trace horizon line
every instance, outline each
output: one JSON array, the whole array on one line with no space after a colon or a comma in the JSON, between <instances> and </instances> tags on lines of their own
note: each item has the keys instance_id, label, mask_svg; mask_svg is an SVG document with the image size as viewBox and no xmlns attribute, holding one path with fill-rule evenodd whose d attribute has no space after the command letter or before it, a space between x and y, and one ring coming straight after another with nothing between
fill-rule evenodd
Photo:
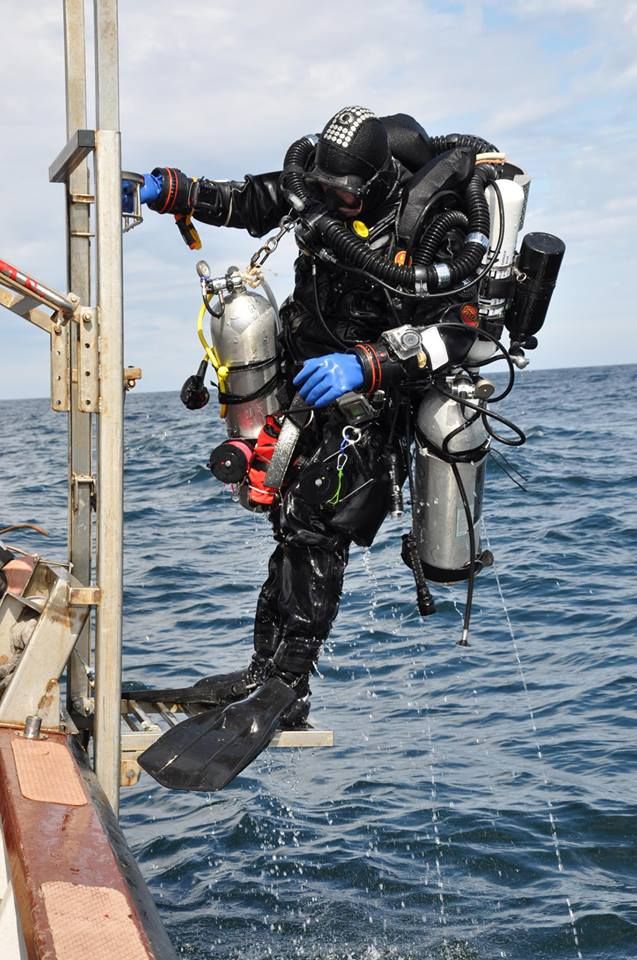
<instances>
[{"instance_id":1,"label":"horizon line","mask_svg":"<svg viewBox=\"0 0 637 960\"><path fill-rule=\"evenodd\" d=\"M525 374L537 372L557 372L567 370L590 370L623 367L637 366L637 361L630 361L628 362L622 362L590 365L586 364L575 364L565 367L538 367L530 366L524 370ZM163 390L145 389L143 387L131 392L131 396L142 394L146 395L157 394L161 395L172 393L179 393L181 387ZM18 397L0 397L0 403L8 402L42 400L50 400L50 395L28 397L24 396ZM505 370L494 371L495 374L506 374Z\"/></svg>"}]
</instances>

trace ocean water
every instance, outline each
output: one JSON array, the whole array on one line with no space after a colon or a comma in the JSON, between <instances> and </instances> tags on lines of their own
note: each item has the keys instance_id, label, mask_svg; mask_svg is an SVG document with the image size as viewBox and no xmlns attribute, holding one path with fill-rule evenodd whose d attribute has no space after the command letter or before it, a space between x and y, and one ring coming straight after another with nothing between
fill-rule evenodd
<instances>
[{"instance_id":1,"label":"ocean water","mask_svg":"<svg viewBox=\"0 0 637 960\"><path fill-rule=\"evenodd\" d=\"M400 561L400 536L409 520L387 520L371 550L353 549L340 613L313 686L313 723L335 733L334 748L267 751L224 791L211 795L168 792L144 775L138 785L122 793L122 824L180 955L193 960L320 958L327 960L633 960L637 955L637 667L634 562L637 526L636 366L523 372L512 395L496 408L527 431L527 445L503 451L520 488L491 460L485 499L483 540L497 560L477 581L470 648L459 648L465 588L434 586L439 612L424 621L417 615L410 573ZM243 511L205 469L208 452L224 431L211 408L190 414L173 393L132 395L127 398L125 679L177 685L248 662L251 619L270 550L267 520ZM64 422L39 401L0 403L0 520L43 522L52 532L46 547L28 535L21 542L55 558L63 554L65 537Z\"/></svg>"}]
</instances>

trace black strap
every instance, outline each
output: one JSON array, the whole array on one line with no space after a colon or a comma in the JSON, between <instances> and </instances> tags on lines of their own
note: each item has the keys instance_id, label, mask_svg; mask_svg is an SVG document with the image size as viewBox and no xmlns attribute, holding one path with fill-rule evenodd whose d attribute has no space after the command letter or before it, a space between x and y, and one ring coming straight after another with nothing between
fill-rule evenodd
<instances>
[{"instance_id":1,"label":"black strap","mask_svg":"<svg viewBox=\"0 0 637 960\"><path fill-rule=\"evenodd\" d=\"M261 398L272 392L282 379L282 375L278 372L253 393L240 395L225 392L218 388L218 396L220 404L233 405L256 400Z\"/></svg>"},{"instance_id":2,"label":"black strap","mask_svg":"<svg viewBox=\"0 0 637 960\"><path fill-rule=\"evenodd\" d=\"M457 453L445 452L430 440L422 431L418 425L415 426L415 434L422 447L425 447L430 450L440 459L448 463L467 462L472 462L485 455L489 448L489 441L488 439L478 446L469 450ZM462 403L459 399L457 402Z\"/></svg>"}]
</instances>

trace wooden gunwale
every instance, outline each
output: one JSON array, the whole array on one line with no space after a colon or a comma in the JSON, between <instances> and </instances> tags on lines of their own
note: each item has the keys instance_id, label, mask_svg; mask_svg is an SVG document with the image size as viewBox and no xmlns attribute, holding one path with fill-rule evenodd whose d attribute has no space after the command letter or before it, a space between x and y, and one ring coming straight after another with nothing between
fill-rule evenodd
<instances>
[{"instance_id":1,"label":"wooden gunwale","mask_svg":"<svg viewBox=\"0 0 637 960\"><path fill-rule=\"evenodd\" d=\"M16 906L29 960L65 960L65 954L56 944L44 901L43 885L50 883L73 884L77 889L96 886L124 896L141 954L152 960L176 960L174 949L170 943L137 866L105 797L94 776L82 761L80 749L64 734L48 733L48 741L64 745L70 756L86 796L87 804L80 806L26 799L23 795L11 745L19 734L19 728L0 728L0 816L8 857ZM86 944L86 956L93 956L100 939L100 916L95 913Z\"/></svg>"}]
</instances>

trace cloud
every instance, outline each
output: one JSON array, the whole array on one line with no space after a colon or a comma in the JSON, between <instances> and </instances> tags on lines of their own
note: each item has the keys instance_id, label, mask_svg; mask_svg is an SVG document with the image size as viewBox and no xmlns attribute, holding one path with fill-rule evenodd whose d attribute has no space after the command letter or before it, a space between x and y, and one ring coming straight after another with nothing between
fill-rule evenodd
<instances>
[{"instance_id":1,"label":"cloud","mask_svg":"<svg viewBox=\"0 0 637 960\"><path fill-rule=\"evenodd\" d=\"M599 343L582 320L583 310L600 311L602 292L589 289L599 276L614 276L606 335L613 341L621 336L621 283L632 283L627 265L632 249L629 206L637 157L634 107L637 79L634 63L637 5L633 0L606 4L599 0L476 0L470 3L398 0L389 5L352 0L344 16L342 2L300 6L290 0L234 5L182 0L176 18L174 4L157 0L152 5L120 4L121 123L124 167L144 171L156 165L175 164L192 174L223 178L278 168L287 145L303 133L320 130L328 117L344 103L364 103L380 113L408 112L433 133L467 131L493 139L534 176L526 228L563 233L569 247L550 322L562 332L557 338L548 326L533 362L542 364L593 363L599 355ZM63 39L60 6L4 0L0 127L2 187L0 254L61 289L65 288L64 188L47 182L47 168L65 142ZM145 367L144 389L178 387L198 353L193 331L198 295L193 256L182 243L169 219L148 214L142 227L126 236L127 360ZM32 395L35 382L46 389L48 374L45 343L6 313L10 341L2 346L0 396ZM217 273L230 262L246 262L257 244L243 233L202 227L204 253ZM287 243L272 260L276 293L282 298L290 288L293 247ZM578 303L576 323L569 306Z\"/></svg>"}]
</instances>

